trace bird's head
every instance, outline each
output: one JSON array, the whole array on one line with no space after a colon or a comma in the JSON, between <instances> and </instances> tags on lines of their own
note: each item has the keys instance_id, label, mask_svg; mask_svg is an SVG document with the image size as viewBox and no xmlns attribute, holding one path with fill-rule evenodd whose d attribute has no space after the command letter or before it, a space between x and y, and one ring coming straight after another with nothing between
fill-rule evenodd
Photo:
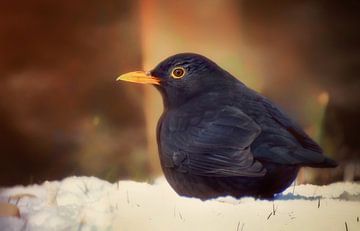
<instances>
[{"instance_id":1,"label":"bird's head","mask_svg":"<svg viewBox=\"0 0 360 231\"><path fill-rule=\"evenodd\" d=\"M205 57L197 54L189 53L182 53L169 57L161 62L152 70L147 72L143 71L137 71L124 74L118 77L117 80L121 80L138 83L148 84L152 84L162 93L165 107L175 107L180 105L192 98L212 91L227 90L225 89L235 83L234 82L235 78L225 71L212 61Z\"/></svg>"}]
</instances>

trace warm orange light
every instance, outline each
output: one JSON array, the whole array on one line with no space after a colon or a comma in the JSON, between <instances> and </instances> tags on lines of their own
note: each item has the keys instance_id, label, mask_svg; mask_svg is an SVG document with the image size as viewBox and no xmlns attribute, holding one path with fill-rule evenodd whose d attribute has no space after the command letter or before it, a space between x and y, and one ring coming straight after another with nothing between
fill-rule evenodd
<instances>
[{"instance_id":1,"label":"warm orange light","mask_svg":"<svg viewBox=\"0 0 360 231\"><path fill-rule=\"evenodd\" d=\"M329 94L327 92L323 92L319 94L317 98L318 103L323 106L325 106L328 104L329 98Z\"/></svg>"}]
</instances>

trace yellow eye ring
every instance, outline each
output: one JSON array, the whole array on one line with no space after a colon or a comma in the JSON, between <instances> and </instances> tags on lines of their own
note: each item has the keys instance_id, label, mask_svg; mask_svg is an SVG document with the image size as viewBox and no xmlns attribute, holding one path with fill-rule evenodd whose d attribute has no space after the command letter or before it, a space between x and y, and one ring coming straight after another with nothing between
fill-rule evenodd
<instances>
[{"instance_id":1,"label":"yellow eye ring","mask_svg":"<svg viewBox=\"0 0 360 231\"><path fill-rule=\"evenodd\" d=\"M172 70L171 75L172 77L176 79L178 79L184 77L186 73L186 70L182 67L176 67Z\"/></svg>"}]
</instances>

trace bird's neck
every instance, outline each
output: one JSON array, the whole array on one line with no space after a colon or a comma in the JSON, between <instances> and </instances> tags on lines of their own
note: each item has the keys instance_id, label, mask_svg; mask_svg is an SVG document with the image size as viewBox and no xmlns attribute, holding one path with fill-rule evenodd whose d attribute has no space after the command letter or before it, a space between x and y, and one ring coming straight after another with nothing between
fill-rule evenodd
<instances>
[{"instance_id":1,"label":"bird's neck","mask_svg":"<svg viewBox=\"0 0 360 231\"><path fill-rule=\"evenodd\" d=\"M201 95L197 94L187 95L180 91L176 91L168 92L164 89L160 89L158 88L162 96L163 101L164 109L170 109L177 108L188 102L192 99L197 97Z\"/></svg>"},{"instance_id":2,"label":"bird's neck","mask_svg":"<svg viewBox=\"0 0 360 231\"><path fill-rule=\"evenodd\" d=\"M229 93L229 86L218 86L218 88L215 88L210 91L206 91L206 92L203 91L192 94L187 95L182 92L172 92L169 94L162 89L161 88L160 92L162 95L163 102L164 108L165 110L169 110L178 108L188 103L192 103L199 100L210 103L211 104Z\"/></svg>"}]
</instances>

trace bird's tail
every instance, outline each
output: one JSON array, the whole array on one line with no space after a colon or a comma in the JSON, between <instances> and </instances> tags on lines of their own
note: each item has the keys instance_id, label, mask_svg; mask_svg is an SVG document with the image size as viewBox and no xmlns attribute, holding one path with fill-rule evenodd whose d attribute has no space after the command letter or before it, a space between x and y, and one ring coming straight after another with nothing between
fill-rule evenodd
<instances>
[{"instance_id":1,"label":"bird's tail","mask_svg":"<svg viewBox=\"0 0 360 231\"><path fill-rule=\"evenodd\" d=\"M307 166L317 168L334 168L338 166L338 163L335 161L327 157L325 157L323 162L317 163L312 163L305 166Z\"/></svg>"}]
</instances>

